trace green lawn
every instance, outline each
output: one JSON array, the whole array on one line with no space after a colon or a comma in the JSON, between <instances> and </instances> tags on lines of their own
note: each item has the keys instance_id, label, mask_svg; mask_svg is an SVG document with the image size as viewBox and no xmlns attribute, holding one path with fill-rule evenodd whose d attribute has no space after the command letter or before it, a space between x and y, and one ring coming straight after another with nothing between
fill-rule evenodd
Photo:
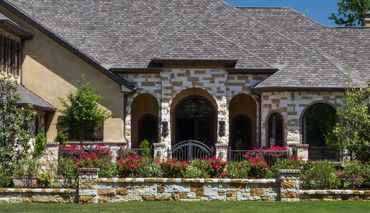
<instances>
[{"instance_id":1,"label":"green lawn","mask_svg":"<svg viewBox=\"0 0 370 213\"><path fill-rule=\"evenodd\" d=\"M0 204L0 212L4 213L17 212L50 212L54 213L61 212L65 213L70 212L76 212L80 213L85 212L133 212L137 213L141 212L145 213L168 212L174 213L181 212L192 212L196 213L203 212L223 212L250 212L254 213L258 212L269 213L281 212L286 213L312 213L316 212L329 213L337 213L346 212L357 213L355 212L364 213L370 212L370 202L363 201L357 202L344 201L342 202L308 202L290 203L268 202L135 202L111 204L83 205L71 204Z\"/></svg>"}]
</instances>

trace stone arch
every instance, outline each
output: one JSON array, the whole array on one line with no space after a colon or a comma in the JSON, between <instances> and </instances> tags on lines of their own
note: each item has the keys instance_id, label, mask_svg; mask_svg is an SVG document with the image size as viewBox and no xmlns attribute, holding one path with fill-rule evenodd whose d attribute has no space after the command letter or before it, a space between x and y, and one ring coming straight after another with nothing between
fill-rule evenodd
<instances>
[{"instance_id":1,"label":"stone arch","mask_svg":"<svg viewBox=\"0 0 370 213\"><path fill-rule=\"evenodd\" d=\"M156 125L151 128L155 128L155 130L151 129L147 132L155 132L156 137L152 139L148 139L152 143L158 142L159 134L158 128L159 112L159 104L156 97L152 94L143 92L135 95L129 105L130 109L127 116L130 122L127 122L129 127L131 131L130 138L131 144L131 148L137 148L140 142L139 140L142 136L138 135L142 132L142 135L144 130L140 130L139 128L148 128L148 125L139 122L145 117L150 117L156 119Z\"/></svg>"},{"instance_id":2,"label":"stone arch","mask_svg":"<svg viewBox=\"0 0 370 213\"><path fill-rule=\"evenodd\" d=\"M250 94L244 93L240 93L240 94L233 96L229 103L229 119L230 125L229 145L235 148L235 145L239 138L237 138L240 131L246 131L249 135L250 141L242 141L246 144L246 148L250 148L257 145L257 126L258 128L257 119L257 103L255 98ZM243 129L244 130L235 129L239 126L236 122L238 117L243 116L247 117L250 121L251 125L248 129ZM239 135L242 137L246 140L246 136Z\"/></svg>"},{"instance_id":3,"label":"stone arch","mask_svg":"<svg viewBox=\"0 0 370 213\"><path fill-rule=\"evenodd\" d=\"M309 144L311 150L322 148L326 148L325 139L325 135L332 125L333 126L335 124L336 114L336 109L335 105L326 102L318 101L319 102L314 102L309 105L302 111L301 118L301 128L302 142L305 144ZM318 156L312 156L309 158L316 157Z\"/></svg>"},{"instance_id":4,"label":"stone arch","mask_svg":"<svg viewBox=\"0 0 370 213\"><path fill-rule=\"evenodd\" d=\"M212 119L208 119L211 130L212 137L210 138L214 141L207 141L207 145L212 146L215 144L217 137L217 128L218 108L218 104L216 99L206 90L202 88L196 87L190 87L192 88L187 88L176 93L171 100L170 104L171 128L172 129L171 133L171 137L172 145L177 142L177 136L179 133L177 128L180 126L179 123L180 122L178 118L176 118L177 114L177 111L181 105L188 101L194 101L194 103L199 103L204 105L202 106L209 106L212 111ZM205 121L199 121L195 119L192 121L190 117L188 122L194 122L196 123L201 122L207 122ZM194 128L191 123L189 128ZM209 123L205 123L206 126Z\"/></svg>"}]
</instances>

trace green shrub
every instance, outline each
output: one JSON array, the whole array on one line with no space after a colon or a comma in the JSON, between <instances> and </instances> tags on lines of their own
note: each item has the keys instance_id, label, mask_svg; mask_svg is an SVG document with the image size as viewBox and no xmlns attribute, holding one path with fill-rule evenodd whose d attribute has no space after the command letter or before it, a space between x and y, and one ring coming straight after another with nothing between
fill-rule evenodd
<instances>
[{"instance_id":1,"label":"green shrub","mask_svg":"<svg viewBox=\"0 0 370 213\"><path fill-rule=\"evenodd\" d=\"M279 170L282 169L301 169L302 165L303 162L297 160L286 158L284 158L277 161L276 161L274 165L270 167L271 174L273 178L277 178L279 175Z\"/></svg>"},{"instance_id":2,"label":"green shrub","mask_svg":"<svg viewBox=\"0 0 370 213\"><path fill-rule=\"evenodd\" d=\"M230 162L227 166L227 175L229 178L238 179L243 179L247 178L251 168L250 165L251 164L247 161L243 161L239 162Z\"/></svg>"},{"instance_id":3,"label":"green shrub","mask_svg":"<svg viewBox=\"0 0 370 213\"><path fill-rule=\"evenodd\" d=\"M6 171L0 168L0 187L8 187L10 186L12 182L11 177Z\"/></svg>"},{"instance_id":4,"label":"green shrub","mask_svg":"<svg viewBox=\"0 0 370 213\"><path fill-rule=\"evenodd\" d=\"M370 188L370 162L369 162L363 166L363 171L364 169L363 173L364 177L363 186L365 188Z\"/></svg>"},{"instance_id":5,"label":"green shrub","mask_svg":"<svg viewBox=\"0 0 370 213\"><path fill-rule=\"evenodd\" d=\"M66 136L62 133L61 132L57 134L54 140L54 142L58 142L60 145L65 145L67 144L67 140Z\"/></svg>"},{"instance_id":6,"label":"green shrub","mask_svg":"<svg viewBox=\"0 0 370 213\"><path fill-rule=\"evenodd\" d=\"M301 178L303 182L303 188L312 189L329 189L338 188L340 185L340 180L336 175L336 170L333 164L327 161L320 161L322 162L315 163L310 166L306 166L302 173Z\"/></svg>"},{"instance_id":7,"label":"green shrub","mask_svg":"<svg viewBox=\"0 0 370 213\"><path fill-rule=\"evenodd\" d=\"M43 171L39 173L38 173L36 177L37 181L37 183L41 186L39 187L43 187L45 188L50 186L53 181L53 177L51 173L47 171Z\"/></svg>"},{"instance_id":8,"label":"green shrub","mask_svg":"<svg viewBox=\"0 0 370 213\"><path fill-rule=\"evenodd\" d=\"M38 162L34 159L23 159L17 164L15 166L13 174L14 177L30 178L34 178L38 168L37 163Z\"/></svg>"},{"instance_id":9,"label":"green shrub","mask_svg":"<svg viewBox=\"0 0 370 213\"><path fill-rule=\"evenodd\" d=\"M37 157L43 154L46 148L46 138L44 134L40 133L36 135L35 140L35 145L33 155L33 157Z\"/></svg>"},{"instance_id":10,"label":"green shrub","mask_svg":"<svg viewBox=\"0 0 370 213\"><path fill-rule=\"evenodd\" d=\"M139 170L140 177L146 178L151 177L162 177L163 175L163 173L160 166L157 164L153 162L150 162L140 167Z\"/></svg>"},{"instance_id":11,"label":"green shrub","mask_svg":"<svg viewBox=\"0 0 370 213\"><path fill-rule=\"evenodd\" d=\"M194 165L191 165L187 167L184 172L183 177L186 178L209 178L209 174L203 170L198 167Z\"/></svg>"},{"instance_id":12,"label":"green shrub","mask_svg":"<svg viewBox=\"0 0 370 213\"><path fill-rule=\"evenodd\" d=\"M77 180L77 169L78 167L74 160L70 158L62 158L59 160L58 169L58 173L64 176L67 180L67 182L72 183Z\"/></svg>"},{"instance_id":13,"label":"green shrub","mask_svg":"<svg viewBox=\"0 0 370 213\"><path fill-rule=\"evenodd\" d=\"M140 153L141 155L149 158L150 156L150 144L148 140L142 140L139 146L140 150L141 148L141 153Z\"/></svg>"},{"instance_id":14,"label":"green shrub","mask_svg":"<svg viewBox=\"0 0 370 213\"><path fill-rule=\"evenodd\" d=\"M360 161L355 160L353 161L346 161L344 164L343 170L342 171L338 171L337 176L342 179L341 180L344 188L353 188L351 189L357 188L362 186L364 182L366 169L366 165L362 165Z\"/></svg>"}]
</instances>

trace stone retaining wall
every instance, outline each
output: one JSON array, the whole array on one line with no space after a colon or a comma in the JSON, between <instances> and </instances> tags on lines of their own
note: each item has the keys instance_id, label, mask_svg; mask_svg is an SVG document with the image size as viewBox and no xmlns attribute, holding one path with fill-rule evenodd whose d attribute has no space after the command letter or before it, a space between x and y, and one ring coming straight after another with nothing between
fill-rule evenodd
<instances>
[{"instance_id":1,"label":"stone retaining wall","mask_svg":"<svg viewBox=\"0 0 370 213\"><path fill-rule=\"evenodd\" d=\"M245 179L241 180L219 179L177 179L155 178L148 178L144 179L140 178L126 178L122 179L116 178L110 179L100 178L98 181L98 188L97 193L99 202L111 202L134 201L167 201L171 200L178 201L193 201L208 200L231 201L244 201L248 200L259 201L273 201L277 200L278 194L278 188L275 179L249 180Z\"/></svg>"},{"instance_id":2,"label":"stone retaining wall","mask_svg":"<svg viewBox=\"0 0 370 213\"><path fill-rule=\"evenodd\" d=\"M38 189L16 188L0 188L0 203L19 203L23 202L42 203L71 203L76 202L77 194L75 189Z\"/></svg>"},{"instance_id":3,"label":"stone retaining wall","mask_svg":"<svg viewBox=\"0 0 370 213\"><path fill-rule=\"evenodd\" d=\"M366 200L370 201L370 190L301 190L300 193L300 197L299 195L300 200L309 200L313 201L318 200L326 200L330 201L343 200Z\"/></svg>"},{"instance_id":4,"label":"stone retaining wall","mask_svg":"<svg viewBox=\"0 0 370 213\"><path fill-rule=\"evenodd\" d=\"M17 202L68 203L77 202L82 204L87 203L121 202L128 201L200 201L204 200L209 201L217 200L222 201L289 201L312 200L370 200L370 190L300 190L299 170L280 170L280 175L278 179L193 179L171 178L98 178L99 169L91 168L78 169L79 176L77 189L46 189L0 188L0 202Z\"/></svg>"}]
</instances>

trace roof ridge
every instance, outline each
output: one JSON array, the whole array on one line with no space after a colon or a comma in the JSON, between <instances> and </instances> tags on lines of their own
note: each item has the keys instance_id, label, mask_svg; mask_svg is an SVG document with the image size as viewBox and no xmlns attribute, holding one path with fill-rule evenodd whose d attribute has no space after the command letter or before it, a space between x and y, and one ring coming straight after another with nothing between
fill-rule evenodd
<instances>
[{"instance_id":1,"label":"roof ridge","mask_svg":"<svg viewBox=\"0 0 370 213\"><path fill-rule=\"evenodd\" d=\"M290 7L284 6L235 6L235 8L240 9L291 9Z\"/></svg>"},{"instance_id":2,"label":"roof ridge","mask_svg":"<svg viewBox=\"0 0 370 213\"><path fill-rule=\"evenodd\" d=\"M267 65L272 68L274 67L271 65L266 61L262 58L250 52L246 49L245 48L240 46L233 41L229 39L223 35L215 31L214 31L206 26L200 22L197 22L199 25L205 28L210 31L210 32L215 34L219 36L225 40L226 41L234 45L248 54L254 57L265 64L266 65Z\"/></svg>"}]
</instances>

